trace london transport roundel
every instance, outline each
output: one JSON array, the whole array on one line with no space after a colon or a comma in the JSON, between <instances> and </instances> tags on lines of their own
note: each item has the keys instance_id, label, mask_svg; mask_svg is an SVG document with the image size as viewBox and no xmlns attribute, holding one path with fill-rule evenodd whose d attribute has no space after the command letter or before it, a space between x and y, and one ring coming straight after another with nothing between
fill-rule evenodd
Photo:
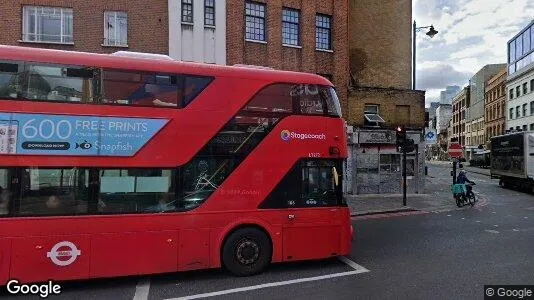
<instances>
[{"instance_id":1,"label":"london transport roundel","mask_svg":"<svg viewBox=\"0 0 534 300\"><path fill-rule=\"evenodd\" d=\"M77 258L77 257L81 255L81 251L76 247L76 245L71 242L67 241L63 241L58 243L53 246L50 252L47 252L47 257L51 259L54 264L60 266L67 266L73 263Z\"/></svg>"}]
</instances>

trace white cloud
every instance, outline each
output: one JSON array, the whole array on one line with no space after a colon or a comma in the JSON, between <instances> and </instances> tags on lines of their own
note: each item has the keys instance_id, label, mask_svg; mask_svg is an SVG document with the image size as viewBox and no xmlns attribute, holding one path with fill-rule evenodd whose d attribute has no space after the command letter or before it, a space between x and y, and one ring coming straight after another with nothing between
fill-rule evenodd
<instances>
[{"instance_id":1,"label":"white cloud","mask_svg":"<svg viewBox=\"0 0 534 300\"><path fill-rule=\"evenodd\" d=\"M425 35L423 30L417 34L417 75L433 79L427 82L419 80L417 88L422 89L427 89L427 99L439 96L440 89L436 89L436 85L441 85L443 90L447 85L466 85L468 77L475 73L486 64L505 63L507 56L507 42L517 33L534 19L534 6L531 0L413 0L414 13L417 26L427 26L432 24L439 33L432 39Z\"/></svg>"}]
</instances>

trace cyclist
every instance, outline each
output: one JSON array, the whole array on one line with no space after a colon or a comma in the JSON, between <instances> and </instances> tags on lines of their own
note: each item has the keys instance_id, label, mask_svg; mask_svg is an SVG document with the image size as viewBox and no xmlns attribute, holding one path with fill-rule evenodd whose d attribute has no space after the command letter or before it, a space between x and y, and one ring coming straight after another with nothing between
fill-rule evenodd
<instances>
[{"instance_id":1,"label":"cyclist","mask_svg":"<svg viewBox=\"0 0 534 300\"><path fill-rule=\"evenodd\" d=\"M459 174L456 181L457 184L465 184L467 183L476 184L472 181L471 181L467 178L465 170L460 170Z\"/></svg>"}]
</instances>

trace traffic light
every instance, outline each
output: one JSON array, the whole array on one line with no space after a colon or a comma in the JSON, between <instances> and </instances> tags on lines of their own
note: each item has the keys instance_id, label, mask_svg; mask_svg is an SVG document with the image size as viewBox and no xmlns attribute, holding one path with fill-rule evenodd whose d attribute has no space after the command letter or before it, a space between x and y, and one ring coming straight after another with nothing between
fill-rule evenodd
<instances>
[{"instance_id":1,"label":"traffic light","mask_svg":"<svg viewBox=\"0 0 534 300\"><path fill-rule=\"evenodd\" d=\"M396 144L397 150L398 152L402 152L402 148L404 145L406 141L406 131L404 127L398 126L396 129Z\"/></svg>"}]
</instances>

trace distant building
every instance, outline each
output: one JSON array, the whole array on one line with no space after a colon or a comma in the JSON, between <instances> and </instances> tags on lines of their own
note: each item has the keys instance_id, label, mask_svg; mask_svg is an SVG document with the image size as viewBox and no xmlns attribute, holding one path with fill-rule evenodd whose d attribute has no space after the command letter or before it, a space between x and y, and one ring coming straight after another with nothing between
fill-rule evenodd
<instances>
[{"instance_id":1,"label":"distant building","mask_svg":"<svg viewBox=\"0 0 534 300\"><path fill-rule=\"evenodd\" d=\"M442 104L437 108L436 113L436 118L437 122L436 129L438 133L446 132L450 122L452 115L452 105L450 104Z\"/></svg>"},{"instance_id":2,"label":"distant building","mask_svg":"<svg viewBox=\"0 0 534 300\"><path fill-rule=\"evenodd\" d=\"M430 105L429 109L428 107L429 117L429 128L436 129L436 120L435 122L436 114L436 109L439 107L440 103L441 102L431 102Z\"/></svg>"},{"instance_id":3,"label":"distant building","mask_svg":"<svg viewBox=\"0 0 534 300\"><path fill-rule=\"evenodd\" d=\"M452 138L456 138L461 146L465 146L466 140L466 111L470 104L470 91L469 87L465 87L464 89L453 98L452 108L452 135L448 135Z\"/></svg>"},{"instance_id":4,"label":"distant building","mask_svg":"<svg viewBox=\"0 0 534 300\"><path fill-rule=\"evenodd\" d=\"M473 153L481 145L485 145L486 140L484 115L485 113L485 85L488 79L500 71L507 64L488 64L482 68L469 80L470 98L470 105L466 111L466 153L467 159L471 159Z\"/></svg>"},{"instance_id":5,"label":"distant building","mask_svg":"<svg viewBox=\"0 0 534 300\"><path fill-rule=\"evenodd\" d=\"M507 130L530 130L534 131L534 20L508 42L508 74L506 87L507 93L506 126Z\"/></svg>"},{"instance_id":6,"label":"distant building","mask_svg":"<svg viewBox=\"0 0 534 300\"><path fill-rule=\"evenodd\" d=\"M485 116L486 138L486 143L488 143L491 137L498 135L504 134L505 130L505 124L506 118L505 114L506 108L506 84L507 70L504 66L499 72L489 79L486 84L485 95Z\"/></svg>"},{"instance_id":7,"label":"distant building","mask_svg":"<svg viewBox=\"0 0 534 300\"><path fill-rule=\"evenodd\" d=\"M447 86L445 90L440 92L440 103L443 104L452 104L452 100L457 93L461 90L460 86L455 86Z\"/></svg>"}]
</instances>

